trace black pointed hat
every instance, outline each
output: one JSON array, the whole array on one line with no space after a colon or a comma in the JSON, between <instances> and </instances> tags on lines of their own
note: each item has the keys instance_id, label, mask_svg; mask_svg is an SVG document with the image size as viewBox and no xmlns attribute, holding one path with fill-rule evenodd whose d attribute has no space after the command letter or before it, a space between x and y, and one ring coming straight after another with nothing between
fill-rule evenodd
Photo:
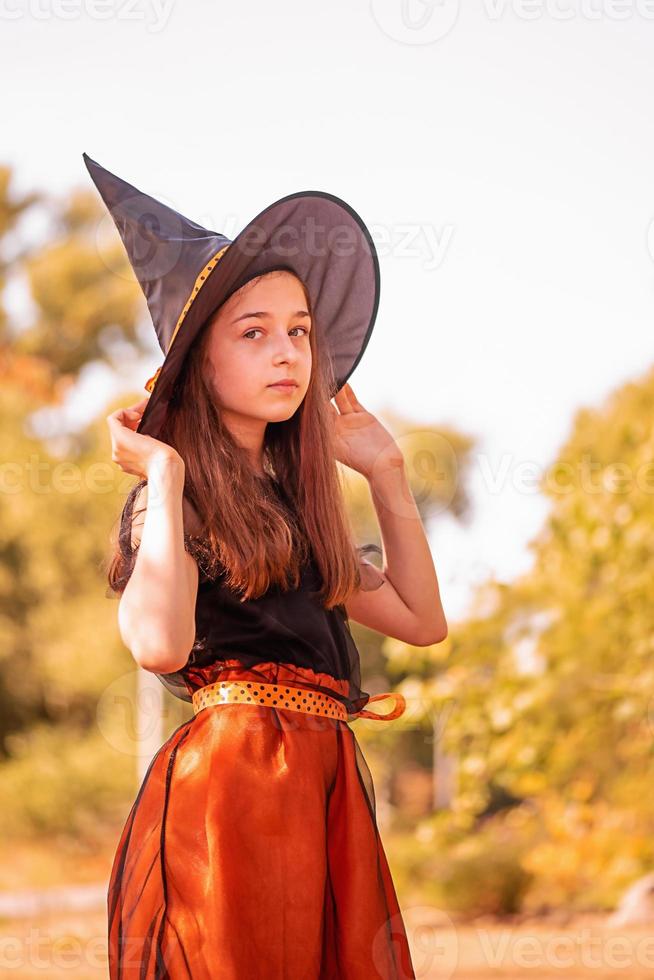
<instances>
[{"instance_id":1,"label":"black pointed hat","mask_svg":"<svg viewBox=\"0 0 654 980\"><path fill-rule=\"evenodd\" d=\"M176 381L189 348L205 322L230 295L254 277L275 269L286 268L300 277L309 291L317 328L321 331L332 363L335 385L330 398L343 386L363 355L373 329L379 304L380 280L378 257L370 233L357 213L342 199L322 191L295 192L275 202L253 218L234 240L201 226L119 178L82 153L84 162L119 232L132 267L144 293L164 360L145 387L151 393L137 431L156 437L163 424Z\"/></svg>"}]
</instances>

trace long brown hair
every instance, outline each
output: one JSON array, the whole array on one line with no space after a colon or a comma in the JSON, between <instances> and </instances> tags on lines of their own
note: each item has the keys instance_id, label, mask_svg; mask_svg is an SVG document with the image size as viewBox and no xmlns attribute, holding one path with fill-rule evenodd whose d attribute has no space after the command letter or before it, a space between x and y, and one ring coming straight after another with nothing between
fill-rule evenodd
<instances>
[{"instance_id":1,"label":"long brown hair","mask_svg":"<svg viewBox=\"0 0 654 980\"><path fill-rule=\"evenodd\" d=\"M300 278L314 327L308 332L312 355L311 375L305 397L291 419L266 424L263 451L264 468L281 489L281 496L255 472L244 449L239 446L224 423L205 369L210 325L217 311L209 317L191 346L178 377L164 426L157 437L175 448L185 462L185 494L198 516L201 539L212 570L221 570L226 585L246 599L262 595L274 582L284 589L298 586L301 565L312 552L323 582L318 596L326 608L342 604L361 583L359 564L335 456L329 408L329 393L335 389L332 365L320 336L320 325L314 322L309 292ZM109 589L116 592L124 589L125 553L117 547L108 570Z\"/></svg>"}]
</instances>

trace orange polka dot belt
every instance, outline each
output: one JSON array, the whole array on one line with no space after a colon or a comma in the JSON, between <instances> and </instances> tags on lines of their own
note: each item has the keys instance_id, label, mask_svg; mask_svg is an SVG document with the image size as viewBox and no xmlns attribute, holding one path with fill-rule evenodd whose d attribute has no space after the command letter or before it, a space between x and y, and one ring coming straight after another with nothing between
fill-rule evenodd
<instances>
[{"instance_id":1,"label":"orange polka dot belt","mask_svg":"<svg viewBox=\"0 0 654 980\"><path fill-rule=\"evenodd\" d=\"M380 714L366 707L353 714L349 714L341 702L322 693L291 685L282 685L260 682L218 681L204 686L193 693L192 700L195 715L208 706L237 703L247 703L335 718L344 721L361 717L365 717L383 721L391 721L403 714L407 705L404 696L398 692L387 692L371 696L366 704L390 698L395 699L395 707L388 713Z\"/></svg>"}]
</instances>

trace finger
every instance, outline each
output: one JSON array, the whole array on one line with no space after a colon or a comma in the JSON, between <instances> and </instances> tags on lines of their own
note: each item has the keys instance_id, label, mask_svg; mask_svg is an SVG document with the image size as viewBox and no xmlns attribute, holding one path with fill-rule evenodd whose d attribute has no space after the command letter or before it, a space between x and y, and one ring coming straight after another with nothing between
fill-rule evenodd
<instances>
[{"instance_id":1,"label":"finger","mask_svg":"<svg viewBox=\"0 0 654 980\"><path fill-rule=\"evenodd\" d=\"M109 422L117 422L121 425L125 418L129 416L134 409L131 405L130 407L122 407L117 409L106 417Z\"/></svg>"},{"instance_id":2,"label":"finger","mask_svg":"<svg viewBox=\"0 0 654 980\"><path fill-rule=\"evenodd\" d=\"M349 402L352 407L357 410L365 411L364 407L358 400L350 384L346 383L344 387L346 391Z\"/></svg>"},{"instance_id":3,"label":"finger","mask_svg":"<svg viewBox=\"0 0 654 980\"><path fill-rule=\"evenodd\" d=\"M121 409L116 413L112 413L107 419L112 440L116 441L123 438L126 431L133 432L135 427L138 423L139 415L132 416L129 410Z\"/></svg>"},{"instance_id":4,"label":"finger","mask_svg":"<svg viewBox=\"0 0 654 980\"><path fill-rule=\"evenodd\" d=\"M139 417L143 415L148 399L145 399L132 405L126 407L125 411L137 414Z\"/></svg>"},{"instance_id":5,"label":"finger","mask_svg":"<svg viewBox=\"0 0 654 980\"><path fill-rule=\"evenodd\" d=\"M342 414L346 414L354 411L354 406L351 404L344 386L334 397L337 405Z\"/></svg>"}]
</instances>

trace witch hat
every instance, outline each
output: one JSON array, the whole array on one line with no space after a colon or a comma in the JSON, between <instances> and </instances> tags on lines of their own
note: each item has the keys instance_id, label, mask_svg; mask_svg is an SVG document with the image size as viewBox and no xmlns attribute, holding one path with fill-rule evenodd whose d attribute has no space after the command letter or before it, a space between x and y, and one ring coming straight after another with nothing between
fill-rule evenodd
<instances>
[{"instance_id":1,"label":"witch hat","mask_svg":"<svg viewBox=\"0 0 654 980\"><path fill-rule=\"evenodd\" d=\"M259 274L283 268L295 273L306 284L311 300L316 324L332 363L335 386L330 398L343 386L363 355L373 329L379 304L380 277L377 253L369 232L359 215L342 199L322 191L297 192L277 200L252 219L233 241L221 233L206 229L113 174L83 153L84 162L119 232L132 267L144 293L164 360L145 387L151 394L136 431L156 437L164 422L176 381L191 344L207 320L229 296Z\"/></svg>"}]
</instances>

